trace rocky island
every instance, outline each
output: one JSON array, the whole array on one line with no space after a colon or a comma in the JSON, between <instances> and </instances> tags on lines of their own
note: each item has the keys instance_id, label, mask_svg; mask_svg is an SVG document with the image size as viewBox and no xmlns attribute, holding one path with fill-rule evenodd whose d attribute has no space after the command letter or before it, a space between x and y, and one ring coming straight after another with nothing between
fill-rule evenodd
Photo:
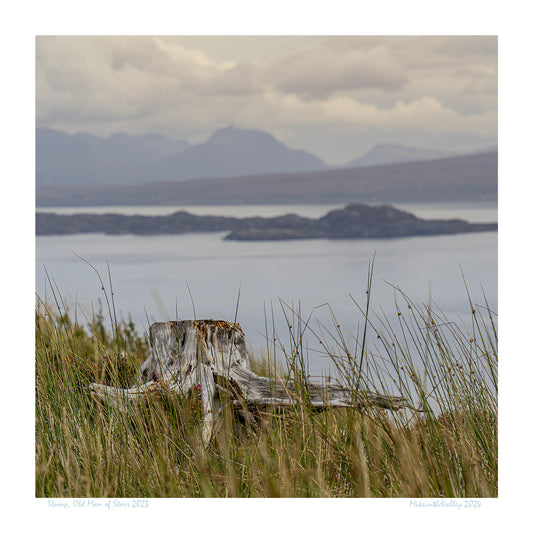
<instances>
[{"instance_id":1,"label":"rocky island","mask_svg":"<svg viewBox=\"0 0 533 533\"><path fill-rule=\"evenodd\" d=\"M217 232L227 232L224 238L228 240L251 241L325 238L330 239L361 239L394 238L427 235L438 235L492 231L497 231L497 223L470 223L462 219L434 220L421 219L412 214L387 205L350 204L344 208L333 210L320 218L313 219L291 214L271 218L257 217L242 218L218 216L200 216L181 211L165 216L151 216L108 214L87 214L61 215L50 213L36 213L36 235L62 235L82 233L129 234L145 235Z\"/></svg>"}]
</instances>

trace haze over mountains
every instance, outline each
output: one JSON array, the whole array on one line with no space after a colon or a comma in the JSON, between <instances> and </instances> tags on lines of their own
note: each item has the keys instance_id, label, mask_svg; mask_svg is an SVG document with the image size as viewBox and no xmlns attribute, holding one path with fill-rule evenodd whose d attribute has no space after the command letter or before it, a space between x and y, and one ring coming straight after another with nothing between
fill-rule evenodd
<instances>
[{"instance_id":1,"label":"haze over mountains","mask_svg":"<svg viewBox=\"0 0 533 533\"><path fill-rule=\"evenodd\" d=\"M190 147L187 141L174 141L159 135L134 136L121 133L117 133L105 138L84 133L68 134L53 129L36 128L36 185L63 184L129 183L142 182L135 178L141 176L153 165L161 160L178 154Z\"/></svg>"},{"instance_id":2,"label":"haze over mountains","mask_svg":"<svg viewBox=\"0 0 533 533\"><path fill-rule=\"evenodd\" d=\"M345 167L359 167L379 165L413 161L422 161L457 156L461 153L438 150L431 150L408 147L396 144L380 144L373 148L364 155L349 162Z\"/></svg>"},{"instance_id":3,"label":"haze over mountains","mask_svg":"<svg viewBox=\"0 0 533 533\"><path fill-rule=\"evenodd\" d=\"M56 130L38 128L36 132L36 176L37 186L57 184L98 184L119 185L165 181L179 181L196 178L224 177L279 172L294 172L323 170L329 167L317 157L302 150L292 150L267 133L255 130L242 130L231 126L215 131L204 144L191 145L186 141L175 141L159 135L134 136L120 133L104 138L82 133L70 135Z\"/></svg>"},{"instance_id":4,"label":"haze over mountains","mask_svg":"<svg viewBox=\"0 0 533 533\"><path fill-rule=\"evenodd\" d=\"M230 126L216 131L204 142L194 145L182 140L173 140L161 135L130 135L123 133L116 133L106 138L84 133L68 134L57 130L36 128L36 182L38 187L49 185L104 185L128 185L164 181L180 181L198 178L213 178L286 172L291 173L321 171L334 167L327 165L318 157L303 150L294 150L275 139L272 135L258 130L244 130ZM361 157L352 160L344 167L361 167L412 161L429 160L460 155L452 152L414 148L393 144L383 144L375 147Z\"/></svg>"},{"instance_id":5,"label":"haze over mountains","mask_svg":"<svg viewBox=\"0 0 533 533\"><path fill-rule=\"evenodd\" d=\"M186 141L175 141L161 135L132 135L117 133L105 138L84 133L68 134L55 130L38 128L36 132L36 178L38 206L85 205L168 205L262 203L295 203L427 201L483 201L497 199L497 150L464 155L435 150L424 150L389 144L377 146L364 155L341 167L328 166L319 158L305 151L291 149L266 132L227 127L216 131L203 143L192 145Z\"/></svg>"}]
</instances>

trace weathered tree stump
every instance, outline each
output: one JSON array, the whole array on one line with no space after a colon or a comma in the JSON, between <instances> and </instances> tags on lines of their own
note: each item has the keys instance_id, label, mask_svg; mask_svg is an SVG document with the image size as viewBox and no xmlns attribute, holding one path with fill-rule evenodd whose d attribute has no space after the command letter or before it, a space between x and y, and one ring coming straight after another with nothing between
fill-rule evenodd
<instances>
[{"instance_id":1,"label":"weathered tree stump","mask_svg":"<svg viewBox=\"0 0 533 533\"><path fill-rule=\"evenodd\" d=\"M220 398L224 396L230 399L235 410L246 416L248 412L271 406L280 407L294 406L303 401L317 410L335 407L353 407L364 400L355 396L354 391L335 384L318 384L305 382L305 394L298 390L295 381L258 376L250 370L249 360L244 333L238 323L212 320L156 322L150 326L151 353L135 375L135 386L128 389L121 389L94 383L89 386L93 398L124 408L130 402L145 400L147 396L163 389L176 394L185 395L196 389L201 393L203 420L203 441L208 444L212 436L214 421L220 410ZM408 406L404 400L398 397L365 392L364 401L388 409L396 410Z\"/></svg>"}]
</instances>

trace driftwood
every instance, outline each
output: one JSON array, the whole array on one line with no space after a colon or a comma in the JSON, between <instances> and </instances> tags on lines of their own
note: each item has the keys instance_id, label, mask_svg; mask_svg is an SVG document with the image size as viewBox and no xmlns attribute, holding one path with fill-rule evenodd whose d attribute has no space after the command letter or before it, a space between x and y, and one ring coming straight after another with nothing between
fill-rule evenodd
<instances>
[{"instance_id":1,"label":"driftwood","mask_svg":"<svg viewBox=\"0 0 533 533\"><path fill-rule=\"evenodd\" d=\"M93 398L125 408L128 403L145 400L147 396L164 389L173 393L185 395L196 389L201 393L203 420L203 441L208 444L212 436L215 419L220 411L220 400L222 396L229 398L237 412L249 420L251 412L271 406L282 408L294 406L303 401L313 408L320 410L332 407L355 407L364 400L356 397L353 391L334 383L326 384L305 383L305 395L298 389L294 381L259 376L250 370L249 360L244 333L238 323L211 320L156 322L150 326L151 354L136 373L134 386L126 390L94 383L89 386ZM408 406L404 400L398 397L365 392L364 401L384 408L396 410Z\"/></svg>"}]
</instances>

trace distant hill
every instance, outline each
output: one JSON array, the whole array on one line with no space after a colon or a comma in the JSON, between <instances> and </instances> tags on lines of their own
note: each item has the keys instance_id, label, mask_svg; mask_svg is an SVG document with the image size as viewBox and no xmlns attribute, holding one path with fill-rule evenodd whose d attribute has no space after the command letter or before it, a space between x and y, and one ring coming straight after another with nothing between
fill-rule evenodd
<instances>
[{"instance_id":1,"label":"distant hill","mask_svg":"<svg viewBox=\"0 0 533 533\"><path fill-rule=\"evenodd\" d=\"M345 167L359 167L398 163L402 162L421 161L437 159L456 156L461 154L439 150L431 150L408 147L396 144L380 144L373 148L364 155L349 162Z\"/></svg>"},{"instance_id":2,"label":"distant hill","mask_svg":"<svg viewBox=\"0 0 533 533\"><path fill-rule=\"evenodd\" d=\"M52 206L143 205L198 205L231 204L345 203L352 202L451 202L496 201L498 188L498 156L496 151L478 154L427 161L411 162L368 167L332 169L316 172L278 173L237 177L196 179L180 182L161 182L149 184L124 186L50 186L37 188L37 205L41 207Z\"/></svg>"},{"instance_id":3,"label":"distant hill","mask_svg":"<svg viewBox=\"0 0 533 533\"><path fill-rule=\"evenodd\" d=\"M160 179L171 180L182 180L194 178L224 177L282 172L296 172L322 170L328 167L317 157L302 150L293 150L277 140L271 134L256 130L243 130L231 126L216 131L205 143L193 146L181 153L172 156L162 161L154 167L154 172Z\"/></svg>"},{"instance_id":4,"label":"distant hill","mask_svg":"<svg viewBox=\"0 0 533 533\"><path fill-rule=\"evenodd\" d=\"M117 184L126 184L146 182L152 165L164 158L177 154L189 148L190 144L186 141L174 141L160 135L145 135L135 136L122 133L117 133L105 138L85 133L68 134L57 130L36 128L36 186L56 184L81 184L85 185L110 183Z\"/></svg>"},{"instance_id":5,"label":"distant hill","mask_svg":"<svg viewBox=\"0 0 533 533\"><path fill-rule=\"evenodd\" d=\"M36 186L60 184L95 185L103 184L118 185L145 183L168 180L179 181L194 178L220 177L281 172L295 172L321 170L328 168L319 158L302 150L293 150L265 132L227 127L214 132L207 142L191 146L187 141L175 141L159 135L136 136L117 133L107 138L81 133L71 135L56 130L37 128L36 133Z\"/></svg>"}]
</instances>

